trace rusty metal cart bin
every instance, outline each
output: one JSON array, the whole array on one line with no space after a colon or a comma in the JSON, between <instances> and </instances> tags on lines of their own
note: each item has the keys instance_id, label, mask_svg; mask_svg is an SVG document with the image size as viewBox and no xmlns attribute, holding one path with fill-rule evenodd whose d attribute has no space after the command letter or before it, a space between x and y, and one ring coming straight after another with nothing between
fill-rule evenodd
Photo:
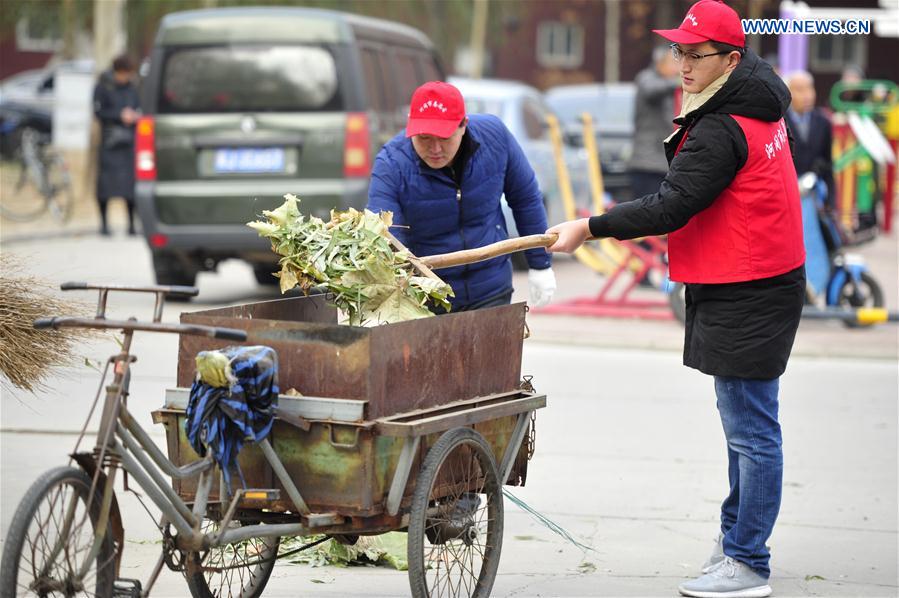
<instances>
[{"instance_id":1,"label":"rusty metal cart bin","mask_svg":"<svg viewBox=\"0 0 899 598\"><path fill-rule=\"evenodd\" d=\"M413 596L448 595L488 596L496 573L502 538L502 484L524 485L532 444L532 416L547 399L520 384L520 369L526 307L520 304L367 328L337 325L337 312L320 296L278 300L182 314L181 322L247 330L249 345L265 344L278 351L280 397L275 423L267 440L244 447L238 459L247 487L230 496L223 488L190 479L174 480L174 490L185 502L208 500L207 517L223 526L267 524L282 536L323 533L351 543L359 536L395 530L409 530L409 575ZM184 433L184 411L194 374L194 357L198 351L226 346L226 342L182 335L179 347L178 388L167 390L165 406L153 415L166 429L169 458L178 467L198 460ZM241 585L231 596L252 596L259 584ZM194 577L216 574L215 567L196 567Z\"/></svg>"}]
</instances>

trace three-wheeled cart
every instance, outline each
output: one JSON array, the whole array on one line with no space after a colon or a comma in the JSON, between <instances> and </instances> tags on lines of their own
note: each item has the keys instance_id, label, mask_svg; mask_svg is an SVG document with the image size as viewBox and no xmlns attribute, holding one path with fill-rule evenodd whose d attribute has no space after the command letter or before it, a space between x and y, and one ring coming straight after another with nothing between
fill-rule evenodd
<instances>
[{"instance_id":1,"label":"three-wheeled cart","mask_svg":"<svg viewBox=\"0 0 899 598\"><path fill-rule=\"evenodd\" d=\"M344 543L354 543L360 535L374 535L396 530L408 531L409 578L413 596L489 596L497 572L503 536L503 485L523 485L533 447L533 417L547 400L521 381L522 340L525 334L525 305L519 304L372 327L338 326L337 313L321 295L278 300L182 314L181 324L243 329L249 334L245 345L268 345L278 352L280 394L274 425L267 439L244 447L237 458L246 486L227 492L217 467L197 476L173 475L173 492L191 513L204 513L204 544L185 551L175 536L169 540L185 554L183 566L193 596L259 596L271 574L282 537L324 534ZM227 342L182 334L179 347L178 388L167 390L164 407L154 413L154 421L165 425L169 458L178 469L200 460L187 441L184 424L190 385L195 375L194 358L199 351L223 347Z\"/></svg>"}]
</instances>

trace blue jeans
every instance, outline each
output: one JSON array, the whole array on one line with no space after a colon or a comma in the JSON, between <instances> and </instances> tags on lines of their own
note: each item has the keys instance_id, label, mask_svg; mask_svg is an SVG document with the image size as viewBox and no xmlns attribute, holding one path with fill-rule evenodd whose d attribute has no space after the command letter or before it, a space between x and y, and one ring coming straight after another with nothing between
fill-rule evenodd
<instances>
[{"instance_id":1,"label":"blue jeans","mask_svg":"<svg viewBox=\"0 0 899 598\"><path fill-rule=\"evenodd\" d=\"M770 554L765 544L771 534L779 511L782 491L783 462L781 428L778 422L778 398L779 378L764 380L715 376L717 403L727 443L730 492L721 508L721 530L724 535L723 548L725 554L752 567L758 574L767 578L770 574L769 562Z\"/></svg>"}]
</instances>

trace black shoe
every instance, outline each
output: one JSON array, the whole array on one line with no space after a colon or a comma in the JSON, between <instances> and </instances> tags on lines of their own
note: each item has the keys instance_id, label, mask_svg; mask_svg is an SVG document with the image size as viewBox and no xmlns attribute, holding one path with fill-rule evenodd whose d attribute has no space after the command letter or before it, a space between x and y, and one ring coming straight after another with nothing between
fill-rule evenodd
<instances>
[{"instance_id":1,"label":"black shoe","mask_svg":"<svg viewBox=\"0 0 899 598\"><path fill-rule=\"evenodd\" d=\"M102 236L111 236L111 234L108 228L104 226L100 228L99 233Z\"/></svg>"}]
</instances>

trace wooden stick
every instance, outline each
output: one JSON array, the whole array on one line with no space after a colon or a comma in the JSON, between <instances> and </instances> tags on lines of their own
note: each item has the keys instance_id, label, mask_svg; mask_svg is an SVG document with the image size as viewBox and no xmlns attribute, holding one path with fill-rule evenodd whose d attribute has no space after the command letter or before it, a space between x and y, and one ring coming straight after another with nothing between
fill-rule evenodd
<instances>
[{"instance_id":1,"label":"wooden stick","mask_svg":"<svg viewBox=\"0 0 899 598\"><path fill-rule=\"evenodd\" d=\"M444 282L440 277L435 274L431 269L410 251L393 235L388 231L385 230L383 234L386 236L393 248L397 251L404 251L409 253L409 261L419 272L423 276Z\"/></svg>"},{"instance_id":2,"label":"wooden stick","mask_svg":"<svg viewBox=\"0 0 899 598\"><path fill-rule=\"evenodd\" d=\"M422 265L433 270L454 266L475 263L503 255L527 249L551 246L558 238L558 233L532 235L505 240L478 248L417 258Z\"/></svg>"}]
</instances>

